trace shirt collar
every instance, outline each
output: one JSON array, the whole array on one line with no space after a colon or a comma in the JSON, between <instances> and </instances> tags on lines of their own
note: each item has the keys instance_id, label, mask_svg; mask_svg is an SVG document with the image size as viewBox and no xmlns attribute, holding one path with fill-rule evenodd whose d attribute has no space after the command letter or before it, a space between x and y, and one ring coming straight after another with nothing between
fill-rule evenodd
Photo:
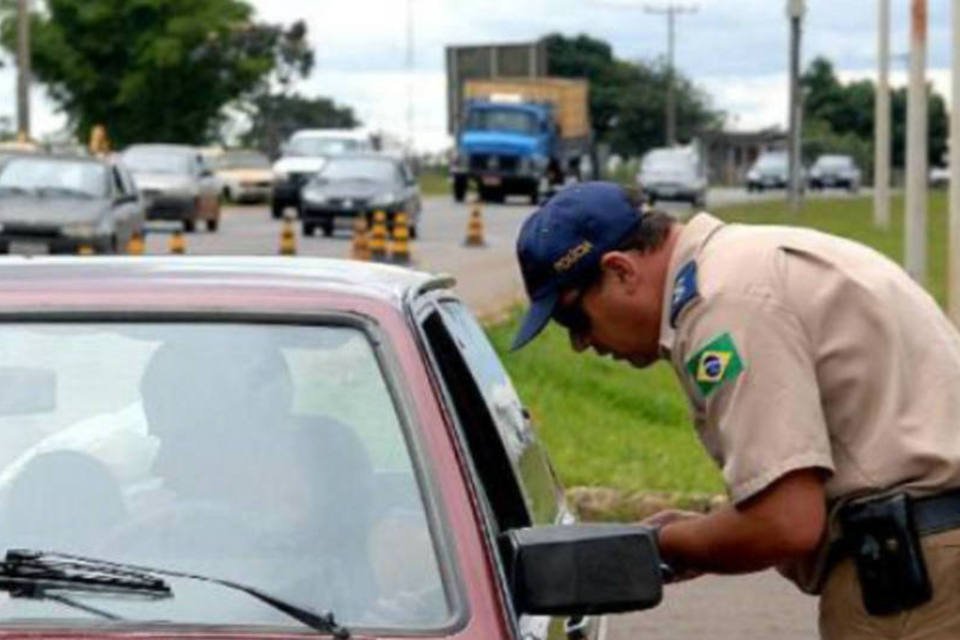
<instances>
[{"instance_id":1,"label":"shirt collar","mask_svg":"<svg viewBox=\"0 0 960 640\"><path fill-rule=\"evenodd\" d=\"M660 330L660 341L661 357L669 358L673 349L676 331L670 321L674 287L678 275L681 269L690 262L696 260L702 247L713 233L724 225L722 221L707 213L699 213L687 222L682 229L671 254L664 289L663 307Z\"/></svg>"}]
</instances>

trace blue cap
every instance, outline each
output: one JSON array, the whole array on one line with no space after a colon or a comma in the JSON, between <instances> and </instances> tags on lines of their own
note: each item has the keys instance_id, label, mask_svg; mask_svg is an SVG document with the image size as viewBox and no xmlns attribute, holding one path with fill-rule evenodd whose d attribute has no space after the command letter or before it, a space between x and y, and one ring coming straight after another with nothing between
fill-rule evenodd
<instances>
[{"instance_id":1,"label":"blue cap","mask_svg":"<svg viewBox=\"0 0 960 640\"><path fill-rule=\"evenodd\" d=\"M615 183L603 182L589 182L566 187L524 221L517 242L517 255L526 289L531 305L513 342L512 349L519 349L539 334L549 321L562 291L580 286L592 280L598 274L602 255L617 248L637 227L642 214L630 202L624 189Z\"/></svg>"}]
</instances>

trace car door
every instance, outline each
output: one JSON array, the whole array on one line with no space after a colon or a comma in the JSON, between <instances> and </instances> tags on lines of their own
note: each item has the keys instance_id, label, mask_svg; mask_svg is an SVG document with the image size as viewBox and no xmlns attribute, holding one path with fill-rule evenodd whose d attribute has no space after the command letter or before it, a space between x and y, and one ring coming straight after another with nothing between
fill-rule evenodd
<instances>
[{"instance_id":1,"label":"car door","mask_svg":"<svg viewBox=\"0 0 960 640\"><path fill-rule=\"evenodd\" d=\"M481 496L493 547L499 555L502 571L508 571L505 550L500 547L498 536L508 529L535 525L568 524L575 520L567 506L556 474L506 371L480 325L462 302L451 297L439 297L420 310L422 332L447 395L470 460L475 482ZM529 640L574 637L596 638L600 631L601 620L554 618L542 616L515 616L513 622L519 636ZM501 580L501 587L509 592L506 580Z\"/></svg>"},{"instance_id":2,"label":"car door","mask_svg":"<svg viewBox=\"0 0 960 640\"><path fill-rule=\"evenodd\" d=\"M133 232L139 228L137 220L137 203L138 199L135 192L131 192L129 184L123 178L121 168L112 165L110 172L113 196L111 200L111 214L119 251L123 251Z\"/></svg>"},{"instance_id":3,"label":"car door","mask_svg":"<svg viewBox=\"0 0 960 640\"><path fill-rule=\"evenodd\" d=\"M146 209L140 193L132 174L123 164L118 164L114 166L124 187L124 192L130 201L130 216L131 226L133 230L139 233L143 233L146 220Z\"/></svg>"}]
</instances>

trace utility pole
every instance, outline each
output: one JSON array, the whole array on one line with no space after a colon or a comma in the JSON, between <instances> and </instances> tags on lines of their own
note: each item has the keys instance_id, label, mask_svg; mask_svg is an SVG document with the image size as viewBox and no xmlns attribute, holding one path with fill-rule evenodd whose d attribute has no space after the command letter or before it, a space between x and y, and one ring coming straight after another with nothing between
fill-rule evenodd
<instances>
[{"instance_id":1,"label":"utility pole","mask_svg":"<svg viewBox=\"0 0 960 640\"><path fill-rule=\"evenodd\" d=\"M949 155L950 184L949 191L949 232L948 255L948 313L955 325L960 327L960 5L956 1L952 5L953 30L952 53L952 94L950 124Z\"/></svg>"},{"instance_id":2,"label":"utility pole","mask_svg":"<svg viewBox=\"0 0 960 640\"><path fill-rule=\"evenodd\" d=\"M875 147L874 170L874 225L882 229L888 229L890 222L890 175L891 153L891 132L890 125L891 115L889 77L890 57L889 46L890 12L890 0L878 0L878 74L877 91L875 99Z\"/></svg>"},{"instance_id":3,"label":"utility pole","mask_svg":"<svg viewBox=\"0 0 960 640\"><path fill-rule=\"evenodd\" d=\"M18 137L25 141L30 139L30 110L29 93L31 78L31 66L29 28L29 0L17 0L17 117Z\"/></svg>"},{"instance_id":4,"label":"utility pole","mask_svg":"<svg viewBox=\"0 0 960 640\"><path fill-rule=\"evenodd\" d=\"M413 153L414 135L413 79L414 65L414 25L413 4L414 0L406 0L406 69L407 73L406 92L406 97L407 103L406 107L407 149L408 153Z\"/></svg>"},{"instance_id":5,"label":"utility pole","mask_svg":"<svg viewBox=\"0 0 960 640\"><path fill-rule=\"evenodd\" d=\"M908 90L906 157L907 168L905 202L905 269L921 286L926 284L927 238L926 227L927 209L926 205L927 191L927 102L925 77L926 63L927 13L927 0L911 0L910 59L910 66Z\"/></svg>"},{"instance_id":6,"label":"utility pole","mask_svg":"<svg viewBox=\"0 0 960 640\"><path fill-rule=\"evenodd\" d=\"M666 15L667 19L667 88L665 122L665 141L667 146L674 146L676 142L676 108L674 60L675 42L675 19L677 14L692 14L700 9L696 6L671 3L663 6L644 5L644 11L651 14Z\"/></svg>"},{"instance_id":7,"label":"utility pole","mask_svg":"<svg viewBox=\"0 0 960 640\"><path fill-rule=\"evenodd\" d=\"M790 66L788 120L788 167L789 177L788 198L791 212L797 213L800 207L801 187L802 107L802 98L800 92L800 80L801 23L805 12L805 0L787 0L787 13L790 23Z\"/></svg>"}]
</instances>

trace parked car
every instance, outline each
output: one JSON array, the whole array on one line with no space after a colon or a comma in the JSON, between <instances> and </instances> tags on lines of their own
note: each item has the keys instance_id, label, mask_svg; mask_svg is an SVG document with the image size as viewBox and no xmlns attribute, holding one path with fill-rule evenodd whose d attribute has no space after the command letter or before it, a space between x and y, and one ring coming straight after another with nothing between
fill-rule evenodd
<instances>
[{"instance_id":1,"label":"parked car","mask_svg":"<svg viewBox=\"0 0 960 640\"><path fill-rule=\"evenodd\" d=\"M187 145L139 144L128 148L121 154L122 161L131 171L145 203L148 220L164 220L181 222L185 231L192 232L196 229L197 224L203 222L209 231L217 231L220 220L220 183L197 149Z\"/></svg>"},{"instance_id":2,"label":"parked car","mask_svg":"<svg viewBox=\"0 0 960 640\"><path fill-rule=\"evenodd\" d=\"M25 627L58 637L108 638L131 635L188 639L215 634L264 639L315 634L344 638L545 639L566 628L569 637L595 639L604 623L600 614L652 607L662 596L662 570L653 532L636 525L576 525L543 446L484 331L444 279L381 265L315 259L162 257L138 259L11 260L0 262L0 349L6 355L0 371L0 537L8 550L0 569L0 590L6 591L0 632L22 633Z\"/></svg>"},{"instance_id":3,"label":"parked car","mask_svg":"<svg viewBox=\"0 0 960 640\"><path fill-rule=\"evenodd\" d=\"M301 190L308 180L323 168L327 158L338 155L373 151L373 141L368 131L359 129L312 129L295 132L287 143L283 145L281 158L274 163L273 168L274 179L271 210L273 218L280 218L287 206L299 210Z\"/></svg>"},{"instance_id":4,"label":"parked car","mask_svg":"<svg viewBox=\"0 0 960 640\"><path fill-rule=\"evenodd\" d=\"M950 175L950 171L948 167L942 166L944 167L934 167L929 170L929 185L934 188L944 188L949 186Z\"/></svg>"},{"instance_id":5,"label":"parked car","mask_svg":"<svg viewBox=\"0 0 960 640\"><path fill-rule=\"evenodd\" d=\"M325 236L331 236L338 219L354 220L359 216L371 217L377 209L386 213L388 225L392 226L396 214L402 212L407 213L411 237L416 237L422 204L417 180L409 166L398 158L383 155L367 154L355 154L331 157L321 171L307 182L302 191L300 213L302 227L304 235L312 235L317 227L321 228Z\"/></svg>"},{"instance_id":6,"label":"parked car","mask_svg":"<svg viewBox=\"0 0 960 640\"><path fill-rule=\"evenodd\" d=\"M766 189L778 189L787 187L789 178L789 165L787 153L782 151L762 152L747 173L746 188L748 192L757 191L762 191Z\"/></svg>"},{"instance_id":7,"label":"parked car","mask_svg":"<svg viewBox=\"0 0 960 640\"><path fill-rule=\"evenodd\" d=\"M651 150L642 158L640 170L637 175L637 181L648 203L652 205L658 200L690 202L692 206L704 206L706 200L707 178L697 155L690 147L670 147Z\"/></svg>"},{"instance_id":8,"label":"parked car","mask_svg":"<svg viewBox=\"0 0 960 640\"><path fill-rule=\"evenodd\" d=\"M818 190L829 188L842 188L854 193L859 190L861 182L861 172L852 157L848 155L827 154L819 156L809 171L809 185L811 189Z\"/></svg>"},{"instance_id":9,"label":"parked car","mask_svg":"<svg viewBox=\"0 0 960 640\"><path fill-rule=\"evenodd\" d=\"M215 157L211 164L217 177L220 178L222 195L228 202L264 202L270 200L273 181L273 174L271 164L267 156L256 150L236 149L225 151Z\"/></svg>"},{"instance_id":10,"label":"parked car","mask_svg":"<svg viewBox=\"0 0 960 640\"><path fill-rule=\"evenodd\" d=\"M33 155L21 155L9 158L0 165L0 248L3 252L21 254L76 253L82 249L102 253L115 253L124 251L132 235L142 233L145 219L144 208L130 174L122 167L104 160L92 158Z\"/></svg>"}]
</instances>

